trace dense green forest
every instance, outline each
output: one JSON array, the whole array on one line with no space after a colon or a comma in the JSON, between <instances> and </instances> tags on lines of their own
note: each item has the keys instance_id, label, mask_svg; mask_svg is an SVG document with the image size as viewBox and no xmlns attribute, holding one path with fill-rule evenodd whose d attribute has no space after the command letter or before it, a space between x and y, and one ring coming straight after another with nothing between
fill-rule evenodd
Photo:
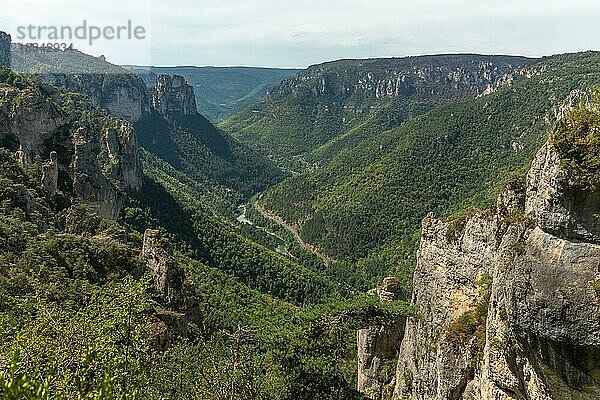
<instances>
[{"instance_id":1,"label":"dense green forest","mask_svg":"<svg viewBox=\"0 0 600 400\"><path fill-rule=\"evenodd\" d=\"M361 398L355 390L355 329L373 324L382 325L415 311L404 303L380 302L376 297L363 295L341 298L333 282L241 236L198 201L185 197L195 192L191 189L178 191L186 184L178 181L173 169L160 170L161 162L145 162L147 170L140 192L132 191L118 221L99 218L65 186L51 196L40 185L41 163L25 166L15 160L14 148L0 149L0 337L0 396L7 399L133 399L137 398L268 399ZM158 293L142 253L142 234L148 227L161 229L164 240L175 244L174 258L185 274L177 307L167 305ZM0 76L1 93L24 93L16 107L28 107L32 92L44 97L43 83L2 69ZM91 107L87 97L65 92L65 109L76 123L84 114L101 124L109 116ZM15 110L0 110L3 122Z\"/></svg>"},{"instance_id":2,"label":"dense green forest","mask_svg":"<svg viewBox=\"0 0 600 400\"><path fill-rule=\"evenodd\" d=\"M150 114L135 124L139 142L143 148L165 162L179 173L182 178L191 181L195 181L207 198L211 197L223 207L223 198L231 206L257 192L262 191L280 181L287 175L262 156L245 145L234 140L213 125L200 114L182 116L162 115L153 109ZM223 188L230 193L223 195Z\"/></svg>"},{"instance_id":3,"label":"dense green forest","mask_svg":"<svg viewBox=\"0 0 600 400\"><path fill-rule=\"evenodd\" d=\"M133 229L143 231L147 226L161 227L172 235L173 241L182 252L202 261L207 265L216 267L233 276L254 289L297 304L314 304L337 294L337 286L315 272L280 255L246 238L237 232L234 226L213 215L208 210L187 205L184 197L177 190L178 186L174 186L171 193L165 189L165 185L146 177L142 190L132 196L131 205L124 210L124 222Z\"/></svg>"},{"instance_id":4,"label":"dense green forest","mask_svg":"<svg viewBox=\"0 0 600 400\"><path fill-rule=\"evenodd\" d=\"M232 277L182 255L177 256L187 275L185 294L193 303L198 323L188 327L186 334L174 336L165 350L152 345L152 321L167 314L152 299L154 295L148 275L135 276L139 265L140 233L125 229L117 223L100 219L81 206L74 206L55 214L52 204L40 192L26 170L15 164L11 153L1 150L0 155L2 182L0 299L0 336L0 393L6 398L50 399L63 398L115 399L120 398L280 398L359 398L352 388L353 342L341 340L340 333L352 338L355 327L368 323L382 323L398 313L411 312L409 308L389 308L370 297L303 310L250 289ZM354 321L339 325L330 321L340 311L355 310ZM35 211L29 211L19 199L24 187L33 198ZM245 327L252 335L237 338L231 335ZM49 224L43 232L39 226Z\"/></svg>"},{"instance_id":5,"label":"dense green forest","mask_svg":"<svg viewBox=\"0 0 600 400\"><path fill-rule=\"evenodd\" d=\"M465 55L443 55L391 59L343 60L313 66L293 77L283 81L269 92L268 96L224 121L220 126L235 137L268 154L282 166L296 170L302 170L324 162L340 150L375 133L395 127L404 121L425 112L438 105L474 97L482 92L515 66L531 63L532 59L516 57Z\"/></svg>"},{"instance_id":6,"label":"dense green forest","mask_svg":"<svg viewBox=\"0 0 600 400\"><path fill-rule=\"evenodd\" d=\"M545 138L554 119L553 110L575 89L592 87L600 82L600 55L591 52L548 58L517 71L509 84L499 87L494 93L471 100L444 105L403 123L399 127L379 133L339 152L330 162L314 171L294 176L266 192L260 203L297 227L303 237L334 258L358 261L359 265L376 257L379 273L398 263L398 254L410 254L403 250L411 247L422 219L430 210L443 217L473 206L486 206L491 204L503 180L525 171L534 152ZM385 253L392 257L386 260Z\"/></svg>"}]
</instances>

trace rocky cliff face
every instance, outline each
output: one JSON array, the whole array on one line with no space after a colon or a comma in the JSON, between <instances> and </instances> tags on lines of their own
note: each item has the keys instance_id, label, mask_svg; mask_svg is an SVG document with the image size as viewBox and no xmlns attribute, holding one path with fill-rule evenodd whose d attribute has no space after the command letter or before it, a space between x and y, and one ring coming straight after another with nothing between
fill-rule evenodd
<instances>
[{"instance_id":1,"label":"rocky cliff face","mask_svg":"<svg viewBox=\"0 0 600 400\"><path fill-rule=\"evenodd\" d=\"M534 60L515 57L457 56L430 56L387 59L333 62L314 66L294 77L287 79L271 91L269 96L275 99L284 98L288 96L303 97L311 96L324 97L350 98L363 100L401 97L406 98L435 99L467 99L482 93L496 85L498 81L517 66L528 64Z\"/></svg>"},{"instance_id":2,"label":"rocky cliff face","mask_svg":"<svg viewBox=\"0 0 600 400\"><path fill-rule=\"evenodd\" d=\"M22 89L12 86L0 88L0 141L7 144L9 148L18 148L20 161L26 164L32 164L37 156L48 159L49 153L46 144L52 141L54 137L61 136L61 128L68 126L69 117L59 106L60 100L58 91L52 87L45 85L36 87L32 86Z\"/></svg>"},{"instance_id":3,"label":"rocky cliff face","mask_svg":"<svg viewBox=\"0 0 600 400\"><path fill-rule=\"evenodd\" d=\"M112 115L133 122L137 122L150 112L150 101L146 86L142 80L136 76L123 71L123 73L107 73L65 74L61 73L45 74L40 75L45 81L52 85L64 87L70 90L86 94L91 100L93 105L104 109Z\"/></svg>"},{"instance_id":4,"label":"rocky cliff face","mask_svg":"<svg viewBox=\"0 0 600 400\"><path fill-rule=\"evenodd\" d=\"M474 98L483 93L503 76L516 66L530 63L536 60L517 57L502 57L471 55L442 55L436 56L411 57L388 59L342 60L313 66L291 78L286 79L269 91L265 98L250 108L243 110L222 123L221 127L238 139L267 153L285 169L297 163L290 163L290 158L301 160L293 169L312 169L311 165L317 166L326 164L341 153L341 149L361 145L380 132L391 130L439 105Z\"/></svg>"},{"instance_id":5,"label":"rocky cliff face","mask_svg":"<svg viewBox=\"0 0 600 400\"><path fill-rule=\"evenodd\" d=\"M156 230L147 229L144 234L143 248L141 256L154 278L155 290L159 298L164 305L170 307L177 307L180 303L181 291L184 279L184 273L175 259L172 246L169 242L161 238L160 232Z\"/></svg>"},{"instance_id":6,"label":"rocky cliff face","mask_svg":"<svg viewBox=\"0 0 600 400\"><path fill-rule=\"evenodd\" d=\"M12 68L24 74L35 74L51 85L87 95L94 106L102 109L114 116L135 123L149 116L153 107L164 115L194 115L198 114L193 87L188 84L183 76L175 75L155 75L152 80L153 87L149 92L145 81L137 75L110 63L103 57L94 57L77 51L59 52L34 52L28 51L21 45L15 43L12 47L13 60ZM0 36L0 45L3 37Z\"/></svg>"},{"instance_id":7,"label":"rocky cliff face","mask_svg":"<svg viewBox=\"0 0 600 400\"><path fill-rule=\"evenodd\" d=\"M42 164L40 184L51 197L60 191L63 196L79 199L93 207L101 217L116 219L125 198L125 190L139 190L142 180L142 172L135 132L129 122L113 118L85 102L73 106L72 98L51 86L31 83L19 86L7 85L0 88L0 142L2 146L14 150L18 161L29 166L39 160Z\"/></svg>"},{"instance_id":8,"label":"rocky cliff face","mask_svg":"<svg viewBox=\"0 0 600 400\"><path fill-rule=\"evenodd\" d=\"M151 93L152 103L152 107L164 115L172 115L177 116L190 115L194 115L198 114L194 91L193 87L189 85L183 77L178 75L158 75L154 86Z\"/></svg>"},{"instance_id":9,"label":"rocky cliff face","mask_svg":"<svg viewBox=\"0 0 600 400\"><path fill-rule=\"evenodd\" d=\"M386 327L371 327L359 330L357 334L358 358L358 390L369 398L374 399L388 398L393 392L393 387L395 368L395 364L406 324L406 318L400 316L394 325ZM400 300L401 294L400 283L394 278L386 278L381 286L373 290L372 294L378 296L381 300L388 301Z\"/></svg>"},{"instance_id":10,"label":"rocky cliff face","mask_svg":"<svg viewBox=\"0 0 600 400\"><path fill-rule=\"evenodd\" d=\"M103 57L94 57L75 50L65 52L47 51L39 51L33 52L18 44L12 44L12 69L27 75L32 74L38 75L48 84L84 94L88 96L95 107L99 107L114 116L125 119L131 122L137 122L150 112L150 100L145 83L141 78L116 65L111 64Z\"/></svg>"},{"instance_id":11,"label":"rocky cliff face","mask_svg":"<svg viewBox=\"0 0 600 400\"><path fill-rule=\"evenodd\" d=\"M142 183L142 170L139 158L137 141L134 130L130 123L109 118L102 127L86 125L79 126L73 134L74 155L71 166L73 173L73 193L93 208L101 217L113 219L117 218L125 200L125 191L138 190Z\"/></svg>"},{"instance_id":12,"label":"rocky cliff face","mask_svg":"<svg viewBox=\"0 0 600 400\"><path fill-rule=\"evenodd\" d=\"M596 218L592 215L598 212L597 193L583 193L573 190L552 145L549 141L537 154L524 185L512 184L499 196L496 212L479 212L464 220L444 222L430 215L423 221L422 236L414 279L413 303L419 307L419 317L409 319L400 345L394 395L398 399L545 399L575 399L588 400L600 398L600 247L596 242Z\"/></svg>"},{"instance_id":13,"label":"rocky cliff face","mask_svg":"<svg viewBox=\"0 0 600 400\"><path fill-rule=\"evenodd\" d=\"M58 155L54 150L50 154L50 160L42 165L42 187L48 195L52 197L55 196L58 188L59 168Z\"/></svg>"},{"instance_id":14,"label":"rocky cliff face","mask_svg":"<svg viewBox=\"0 0 600 400\"><path fill-rule=\"evenodd\" d=\"M155 313L149 317L150 333L148 341L149 345L155 348L165 350L173 339L177 337L186 337L193 338L197 334L189 329L191 323L201 327L201 316L197 298L191 294L194 290L189 281L185 281L185 274L173 254L173 248L170 242L160 234L159 230L147 229L144 234L143 247L140 255L144 270L150 271L154 284L154 293L156 302ZM185 288L187 284L187 296Z\"/></svg>"},{"instance_id":15,"label":"rocky cliff face","mask_svg":"<svg viewBox=\"0 0 600 400\"><path fill-rule=\"evenodd\" d=\"M564 237L574 240L579 240L600 243L600 220L596 215L600 207L600 193L585 191L570 184L567 174L562 170L559 157L552 144L548 143L540 150L540 154L532 165L527 190L526 214L538 221L541 228L560 237Z\"/></svg>"}]
</instances>

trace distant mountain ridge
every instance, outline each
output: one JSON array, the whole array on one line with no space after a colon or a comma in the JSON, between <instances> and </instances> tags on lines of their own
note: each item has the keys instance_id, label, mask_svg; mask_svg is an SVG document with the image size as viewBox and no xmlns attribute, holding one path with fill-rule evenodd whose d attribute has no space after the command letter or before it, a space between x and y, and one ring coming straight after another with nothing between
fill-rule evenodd
<instances>
[{"instance_id":1,"label":"distant mountain ridge","mask_svg":"<svg viewBox=\"0 0 600 400\"><path fill-rule=\"evenodd\" d=\"M371 257L377 255L377 269L386 263L381 255L388 252L392 259L402 253L399 243L408 242L429 210L445 217L473 206L489 205L498 185L513 174L522 172L552 125L557 107L575 91L593 88L600 84L600 52L588 52L547 57L534 64L520 67L504 76L497 87L490 87L483 96L439 106L392 129L376 130L374 126L375 118L364 123L372 129L353 145L344 146L325 164L309 172L297 175L268 190L261 198L261 205L298 229L304 240L337 259Z\"/></svg>"},{"instance_id":2,"label":"distant mountain ridge","mask_svg":"<svg viewBox=\"0 0 600 400\"><path fill-rule=\"evenodd\" d=\"M193 66L159 67L131 66L122 66L142 78L151 87L159 74L183 76L195 90L199 112L212 122L218 122L260 99L266 95L268 91L283 79L294 75L300 70L294 69L262 68L256 67L199 67Z\"/></svg>"},{"instance_id":3,"label":"distant mountain ridge","mask_svg":"<svg viewBox=\"0 0 600 400\"><path fill-rule=\"evenodd\" d=\"M397 126L404 121L421 114L440 104L473 98L492 88L498 80L518 66L530 64L536 60L522 57L460 54L381 59L343 60L314 65L292 77L286 79L271 90L266 98L224 121L220 126L239 139L263 151L285 166L290 166L290 158L306 164L321 163L325 157L313 153L323 146L334 145L341 138L349 139L337 146L333 153L353 141L354 130L360 128L359 139L363 140L370 135L366 131L380 132Z\"/></svg>"}]
</instances>

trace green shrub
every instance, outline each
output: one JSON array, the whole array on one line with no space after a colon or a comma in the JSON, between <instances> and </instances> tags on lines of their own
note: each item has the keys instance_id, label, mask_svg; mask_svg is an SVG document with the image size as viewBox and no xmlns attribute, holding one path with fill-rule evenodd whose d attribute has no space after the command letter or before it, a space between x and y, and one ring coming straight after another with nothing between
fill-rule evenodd
<instances>
[{"instance_id":1,"label":"green shrub","mask_svg":"<svg viewBox=\"0 0 600 400\"><path fill-rule=\"evenodd\" d=\"M479 360L483 354L486 340L486 323L493 281L492 277L487 273L483 273L481 277L475 282L479 289L478 294L479 298L473 310L468 310L448 325L445 332L447 340L452 343L465 343L474 337L476 338L476 360Z\"/></svg>"},{"instance_id":2,"label":"green shrub","mask_svg":"<svg viewBox=\"0 0 600 400\"><path fill-rule=\"evenodd\" d=\"M467 311L460 316L454 321L450 323L446 329L446 335L447 339L451 342L465 342L475 334L479 326L477 315L474 311Z\"/></svg>"},{"instance_id":3,"label":"green shrub","mask_svg":"<svg viewBox=\"0 0 600 400\"><path fill-rule=\"evenodd\" d=\"M581 106L572 111L563 119L559 122L553 136L555 146L560 155L562 164L573 183L585 190L600 190L600 112Z\"/></svg>"}]
</instances>

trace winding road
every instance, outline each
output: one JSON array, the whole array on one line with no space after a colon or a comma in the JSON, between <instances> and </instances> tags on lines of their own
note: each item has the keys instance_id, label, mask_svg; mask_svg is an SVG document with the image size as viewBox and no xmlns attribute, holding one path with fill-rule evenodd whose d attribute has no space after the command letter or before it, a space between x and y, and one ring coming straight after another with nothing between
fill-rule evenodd
<instances>
[{"instance_id":1,"label":"winding road","mask_svg":"<svg viewBox=\"0 0 600 400\"><path fill-rule=\"evenodd\" d=\"M270 212L265 209L259 204L257 199L254 203L255 209L260 212L263 217L272 221L292 233L296 240L303 248L321 258L326 265L336 262L336 260L330 257L318 249L314 246L304 241L301 237L297 229L290 225L279 216Z\"/></svg>"}]
</instances>

